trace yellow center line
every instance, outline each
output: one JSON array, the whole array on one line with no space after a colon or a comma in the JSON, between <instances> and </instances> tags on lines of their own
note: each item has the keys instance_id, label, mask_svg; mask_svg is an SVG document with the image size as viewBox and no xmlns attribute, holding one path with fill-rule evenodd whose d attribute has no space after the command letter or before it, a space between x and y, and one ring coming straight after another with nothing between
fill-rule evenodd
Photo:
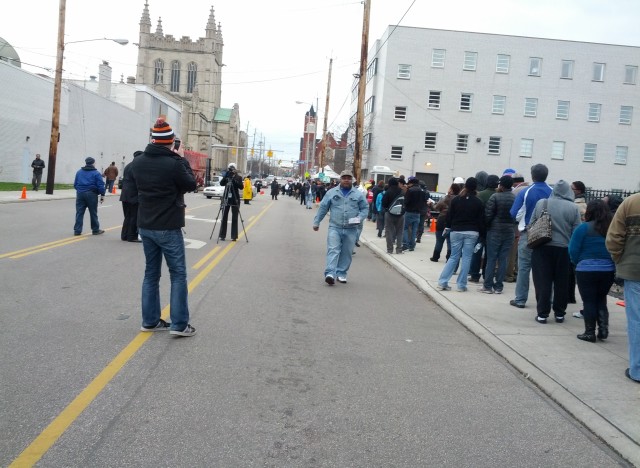
<instances>
[{"instance_id":1,"label":"yellow center line","mask_svg":"<svg viewBox=\"0 0 640 468\"><path fill-rule=\"evenodd\" d=\"M31 466L35 465L89 405L137 352L142 346L154 333L146 332L139 332L133 340L76 396L32 442L8 467L13 468ZM224 248L216 258L189 283L188 288L189 292L196 288L202 281L219 262L238 242L232 242ZM244 230L248 231L274 203L270 203L262 211ZM165 320L169 314L169 304L162 309L161 315ZM215 247L207 256L207 260L216 251Z\"/></svg>"},{"instance_id":2,"label":"yellow center line","mask_svg":"<svg viewBox=\"0 0 640 468\"><path fill-rule=\"evenodd\" d=\"M220 246L216 246L199 261L193 266L193 269L198 269L212 257L220 248Z\"/></svg>"}]
</instances>

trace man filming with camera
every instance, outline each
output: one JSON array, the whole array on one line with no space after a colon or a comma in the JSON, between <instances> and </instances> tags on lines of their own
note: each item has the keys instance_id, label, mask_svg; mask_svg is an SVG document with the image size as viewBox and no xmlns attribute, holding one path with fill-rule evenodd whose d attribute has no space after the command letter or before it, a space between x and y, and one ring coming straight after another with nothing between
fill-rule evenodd
<instances>
[{"instance_id":1,"label":"man filming with camera","mask_svg":"<svg viewBox=\"0 0 640 468\"><path fill-rule=\"evenodd\" d=\"M242 178L237 172L235 163L230 163L226 172L220 182L221 185L226 187L222 198L223 214L219 234L219 239L223 241L226 239L229 208L232 212L231 240L236 242L238 235L238 225L239 203L240 199L239 190L243 190L243 182Z\"/></svg>"}]
</instances>

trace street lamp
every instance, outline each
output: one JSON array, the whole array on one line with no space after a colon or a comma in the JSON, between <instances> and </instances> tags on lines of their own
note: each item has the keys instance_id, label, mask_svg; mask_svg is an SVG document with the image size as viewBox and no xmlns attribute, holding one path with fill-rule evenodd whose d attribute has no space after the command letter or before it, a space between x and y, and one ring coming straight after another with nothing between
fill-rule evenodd
<instances>
[{"instance_id":1,"label":"street lamp","mask_svg":"<svg viewBox=\"0 0 640 468\"><path fill-rule=\"evenodd\" d=\"M54 84L52 120L46 189L46 194L53 194L54 189L57 148L60 136L59 131L60 102L61 94L62 73L64 48L66 44L94 41L110 40L122 45L128 44L128 40L124 39L119 39L101 38L64 42L65 16L66 0L60 0L59 9L59 19L57 49L56 64Z\"/></svg>"}]
</instances>

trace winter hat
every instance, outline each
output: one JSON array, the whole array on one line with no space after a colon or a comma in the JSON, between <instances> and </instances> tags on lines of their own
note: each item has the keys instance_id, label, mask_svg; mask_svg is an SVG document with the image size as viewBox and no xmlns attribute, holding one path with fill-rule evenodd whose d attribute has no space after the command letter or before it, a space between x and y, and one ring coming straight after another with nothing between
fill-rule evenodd
<instances>
[{"instance_id":1,"label":"winter hat","mask_svg":"<svg viewBox=\"0 0 640 468\"><path fill-rule=\"evenodd\" d=\"M499 183L500 178L496 175L491 175L487 176L486 187L486 188L493 189L497 188Z\"/></svg>"},{"instance_id":2,"label":"winter hat","mask_svg":"<svg viewBox=\"0 0 640 468\"><path fill-rule=\"evenodd\" d=\"M95 164L95 159L92 157L87 157L85 160L85 162L87 166L91 166Z\"/></svg>"},{"instance_id":3,"label":"winter hat","mask_svg":"<svg viewBox=\"0 0 640 468\"><path fill-rule=\"evenodd\" d=\"M513 184L513 180L512 176L508 175L503 175L499 180L499 185L508 190L512 188Z\"/></svg>"},{"instance_id":4,"label":"winter hat","mask_svg":"<svg viewBox=\"0 0 640 468\"><path fill-rule=\"evenodd\" d=\"M416 177L412 176L407 179L407 184L413 184L418 183L418 179Z\"/></svg>"},{"instance_id":5,"label":"winter hat","mask_svg":"<svg viewBox=\"0 0 640 468\"><path fill-rule=\"evenodd\" d=\"M475 191L477 188L477 179L473 177L469 177L465 182L465 188L469 191Z\"/></svg>"},{"instance_id":6,"label":"winter hat","mask_svg":"<svg viewBox=\"0 0 640 468\"><path fill-rule=\"evenodd\" d=\"M398 181L399 180L393 177L388 180L388 185L391 186L397 186L399 185Z\"/></svg>"},{"instance_id":7,"label":"winter hat","mask_svg":"<svg viewBox=\"0 0 640 468\"><path fill-rule=\"evenodd\" d=\"M163 117L159 117L156 121L151 133L152 143L167 145L173 144L175 137L175 135L170 125L165 121Z\"/></svg>"},{"instance_id":8,"label":"winter hat","mask_svg":"<svg viewBox=\"0 0 640 468\"><path fill-rule=\"evenodd\" d=\"M455 184L464 184L465 181L464 180L462 177L456 177L453 182Z\"/></svg>"},{"instance_id":9,"label":"winter hat","mask_svg":"<svg viewBox=\"0 0 640 468\"><path fill-rule=\"evenodd\" d=\"M505 176L513 177L513 176L516 172L515 170L511 168L508 168L504 170L502 175Z\"/></svg>"}]
</instances>

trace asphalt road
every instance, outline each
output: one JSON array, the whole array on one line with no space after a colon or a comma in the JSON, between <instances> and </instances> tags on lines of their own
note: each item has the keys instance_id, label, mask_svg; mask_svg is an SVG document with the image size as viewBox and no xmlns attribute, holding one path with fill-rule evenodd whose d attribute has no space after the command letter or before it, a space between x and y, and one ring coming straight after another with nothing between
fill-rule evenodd
<instances>
[{"instance_id":1,"label":"asphalt road","mask_svg":"<svg viewBox=\"0 0 640 468\"><path fill-rule=\"evenodd\" d=\"M104 235L73 237L74 200L0 205L0 283L2 290L0 348L0 466L22 463L41 466L96 467L421 467L442 466L595 467L626 466L623 461L519 375L510 366L364 247L357 250L347 285L326 286L323 279L327 218L317 233L310 228L314 211L304 209L292 198L282 197L273 203L266 194L241 209L247 236L234 243L209 240L219 202L189 193L186 231L192 322L198 333L194 338L170 338L167 333L140 334L139 296L145 261L140 244L120 242L121 207L112 195L99 210ZM164 269L161 289L163 306L168 304L168 272Z\"/></svg>"}]
</instances>

